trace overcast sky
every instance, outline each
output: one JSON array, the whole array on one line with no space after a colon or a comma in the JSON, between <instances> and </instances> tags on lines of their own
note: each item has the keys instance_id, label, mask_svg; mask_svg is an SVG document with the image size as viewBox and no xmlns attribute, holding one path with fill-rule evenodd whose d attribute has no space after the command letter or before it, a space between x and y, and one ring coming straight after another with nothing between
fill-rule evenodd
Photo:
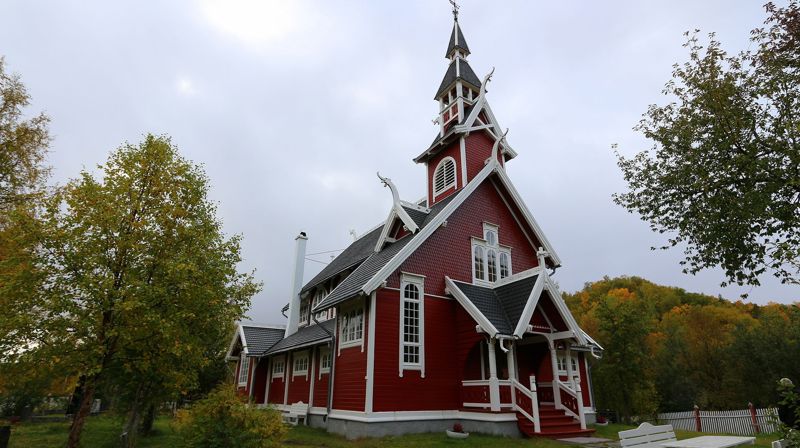
<instances>
[{"instance_id":1,"label":"overcast sky","mask_svg":"<svg viewBox=\"0 0 800 448\"><path fill-rule=\"evenodd\" d=\"M32 111L44 110L52 117L54 182L61 183L105 161L109 152L125 141L138 142L146 132L169 134L186 157L205 166L227 233L243 233L243 269L254 269L265 290L253 299L250 319L281 324L280 308L288 301L295 234L304 229L309 235L308 253L342 249L351 241L350 228L362 234L387 216L392 197L375 176L377 169L394 180L405 200L416 200L425 194L424 169L410 161L432 141L437 105L432 98L448 66L444 56L452 24L449 4L444 0L379 2L230 0L184 1L53 1L3 0L0 4L0 54L6 56L7 69L21 74L33 98ZM564 262L554 278L569 293L605 276L638 275L658 283L731 298L747 292L754 303L800 301L800 290L765 276L762 288L719 287L724 275L718 270L691 276L680 273L680 251L649 251L664 242L647 224L612 203L611 195L625 188L610 145L629 156L650 146L633 128L649 104L666 101L661 92L675 62L685 62L684 30L715 31L727 50L735 52L749 47L749 32L766 18L760 1L489 1L463 0L459 20L472 53L468 60L479 77L497 67L487 98L519 156L507 165L510 177ZM321 262L306 263L306 281L322 268ZM330 261L329 254L311 256L319 262Z\"/></svg>"}]
</instances>

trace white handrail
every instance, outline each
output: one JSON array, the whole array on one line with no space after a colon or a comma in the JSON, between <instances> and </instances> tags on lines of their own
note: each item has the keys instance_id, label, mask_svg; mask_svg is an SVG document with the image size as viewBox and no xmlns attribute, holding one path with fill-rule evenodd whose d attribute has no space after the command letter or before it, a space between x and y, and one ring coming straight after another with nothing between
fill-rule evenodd
<instances>
[{"instance_id":1,"label":"white handrail","mask_svg":"<svg viewBox=\"0 0 800 448\"><path fill-rule=\"evenodd\" d=\"M512 387L512 396L514 409L524 416L534 424L534 432L541 433L537 394L536 391L535 377L531 375L531 390L528 389L515 379L510 379L509 382ZM531 405L532 415L527 412L513 397L515 397L515 391L518 391L530 399Z\"/></svg>"},{"instance_id":2,"label":"white handrail","mask_svg":"<svg viewBox=\"0 0 800 448\"><path fill-rule=\"evenodd\" d=\"M576 399L577 403L577 414L562 403L561 408L567 413L578 419L582 429L586 429L586 424L581 387L579 382L575 382L575 391L566 383L556 378L553 383L557 385L556 389L556 393L560 394L560 390L564 390L569 395Z\"/></svg>"}]
</instances>

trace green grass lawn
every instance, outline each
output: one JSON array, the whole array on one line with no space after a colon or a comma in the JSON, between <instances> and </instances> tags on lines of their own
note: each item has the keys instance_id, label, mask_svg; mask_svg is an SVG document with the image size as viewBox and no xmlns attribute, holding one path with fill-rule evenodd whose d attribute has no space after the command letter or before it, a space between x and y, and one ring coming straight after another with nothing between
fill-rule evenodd
<instances>
[{"instance_id":1,"label":"green grass lawn","mask_svg":"<svg viewBox=\"0 0 800 448\"><path fill-rule=\"evenodd\" d=\"M323 430L300 425L291 429L283 445L297 448L314 447L337 448L388 448L411 447L417 448L438 447L512 447L546 448L565 447L566 445L547 439L515 439L477 434L472 434L465 440L450 439L443 433L420 434L392 437L362 439L350 441L341 436L330 434ZM67 421L56 423L24 423L13 427L10 442L10 448L59 448L65 445L69 425ZM109 416L89 418L82 439L82 446L89 448L116 448L122 423L120 419ZM181 438L170 427L168 418L163 417L156 420L153 435L140 439L138 446L143 448L156 447L180 447ZM634 426L611 424L605 427L597 426L595 436L615 440L619 431L635 428ZM772 441L779 437L773 435L761 435L756 438L755 447L769 448ZM700 433L684 431L676 431L678 439L697 437Z\"/></svg>"},{"instance_id":2,"label":"green grass lawn","mask_svg":"<svg viewBox=\"0 0 800 448\"><path fill-rule=\"evenodd\" d=\"M69 428L69 421L54 423L24 423L13 426L10 439L10 448L28 448L39 447L46 448L53 447L60 448L65 446ZM88 448L118 448L122 424L122 420L114 417L104 416L100 417L90 417L87 421L81 440L82 446ZM155 421L153 435L141 439L138 446L143 448L158 447L174 447L180 445L180 437L169 427L169 418L160 418Z\"/></svg>"}]
</instances>

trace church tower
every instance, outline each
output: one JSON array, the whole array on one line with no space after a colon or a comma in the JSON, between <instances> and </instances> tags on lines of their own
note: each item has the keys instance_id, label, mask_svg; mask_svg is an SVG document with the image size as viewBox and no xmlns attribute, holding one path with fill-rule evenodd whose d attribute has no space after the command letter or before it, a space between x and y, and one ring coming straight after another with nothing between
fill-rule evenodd
<instances>
[{"instance_id":1,"label":"church tower","mask_svg":"<svg viewBox=\"0 0 800 448\"><path fill-rule=\"evenodd\" d=\"M503 164L517 155L505 140L504 135L486 99L486 85L491 78L494 69L481 80L467 61L470 51L458 20L458 9L454 6L454 22L445 56L450 62L434 98L438 103L438 114L434 121L438 126L438 132L433 142L427 150L415 158L414 162L425 164L427 173L427 203L429 207L445 199L463 187L481 170L492 153L494 145L498 146L498 160Z\"/></svg>"}]
</instances>

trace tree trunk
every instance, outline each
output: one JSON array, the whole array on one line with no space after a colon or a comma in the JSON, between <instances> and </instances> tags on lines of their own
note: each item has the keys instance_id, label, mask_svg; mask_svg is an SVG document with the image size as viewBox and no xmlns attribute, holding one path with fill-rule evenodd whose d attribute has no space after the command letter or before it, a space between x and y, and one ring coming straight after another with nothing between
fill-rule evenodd
<instances>
[{"instance_id":1,"label":"tree trunk","mask_svg":"<svg viewBox=\"0 0 800 448\"><path fill-rule=\"evenodd\" d=\"M94 375L87 379L83 389L83 393L78 410L74 415L69 434L67 444L67 448L78 448L82 431L85 423L86 418L90 412L98 376Z\"/></svg>"},{"instance_id":2,"label":"tree trunk","mask_svg":"<svg viewBox=\"0 0 800 448\"><path fill-rule=\"evenodd\" d=\"M140 385L135 393L131 407L128 413L128 417L122 431L122 435L120 437L122 448L133 448L136 444L139 426L141 419L141 411L142 403L143 387Z\"/></svg>"},{"instance_id":3,"label":"tree trunk","mask_svg":"<svg viewBox=\"0 0 800 448\"><path fill-rule=\"evenodd\" d=\"M152 404L148 406L148 407L143 420L141 424L140 430L140 434L145 435L143 436L149 435L153 428L154 422L156 415L156 406Z\"/></svg>"}]
</instances>

